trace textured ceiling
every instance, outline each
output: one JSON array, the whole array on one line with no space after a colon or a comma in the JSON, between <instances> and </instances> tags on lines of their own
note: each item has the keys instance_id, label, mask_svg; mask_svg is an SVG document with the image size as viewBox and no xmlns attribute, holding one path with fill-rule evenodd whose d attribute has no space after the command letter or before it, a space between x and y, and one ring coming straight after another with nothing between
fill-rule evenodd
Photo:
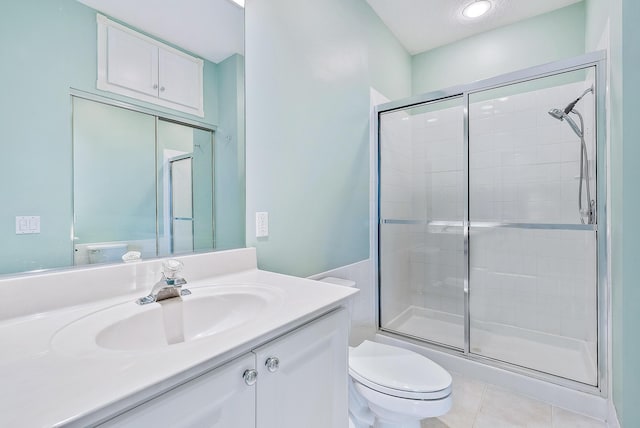
<instances>
[{"instance_id":1,"label":"textured ceiling","mask_svg":"<svg viewBox=\"0 0 640 428\"><path fill-rule=\"evenodd\" d=\"M77 0L88 6L156 37L166 41L211 61L217 63L236 53L243 54L244 46L244 10L230 0Z\"/></svg>"},{"instance_id":2,"label":"textured ceiling","mask_svg":"<svg viewBox=\"0 0 640 428\"><path fill-rule=\"evenodd\" d=\"M408 51L412 55L496 28L573 4L583 0L491 0L494 6L487 14L480 18L473 20L463 17L460 11L473 0L367 0L368 3Z\"/></svg>"}]
</instances>

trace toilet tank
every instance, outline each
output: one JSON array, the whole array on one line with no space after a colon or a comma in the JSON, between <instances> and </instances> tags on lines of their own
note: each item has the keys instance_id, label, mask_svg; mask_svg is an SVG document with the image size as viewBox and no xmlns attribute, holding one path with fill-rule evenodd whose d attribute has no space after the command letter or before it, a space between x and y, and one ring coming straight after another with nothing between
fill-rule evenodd
<instances>
[{"instance_id":1,"label":"toilet tank","mask_svg":"<svg viewBox=\"0 0 640 428\"><path fill-rule=\"evenodd\" d=\"M318 279L319 281L352 288L356 286L356 282L352 280L328 276ZM347 308L349 315L349 319L353 322L353 303L351 299L347 304Z\"/></svg>"},{"instance_id":2,"label":"toilet tank","mask_svg":"<svg viewBox=\"0 0 640 428\"><path fill-rule=\"evenodd\" d=\"M340 278L328 276L329 277L324 277L318 280L320 281L348 287L354 287L356 286L356 282L351 280Z\"/></svg>"},{"instance_id":3,"label":"toilet tank","mask_svg":"<svg viewBox=\"0 0 640 428\"><path fill-rule=\"evenodd\" d=\"M347 304L347 308L350 320L349 333L349 342L350 346L358 346L364 340L374 340L377 330L376 326L373 322L358 320L354 319L356 318L354 307L359 296L356 296L355 299L350 299ZM328 276L327 277L319 278L318 281L326 282L332 284L349 287L356 287L357 283L352 280Z\"/></svg>"},{"instance_id":4,"label":"toilet tank","mask_svg":"<svg viewBox=\"0 0 640 428\"><path fill-rule=\"evenodd\" d=\"M88 245L87 248L89 264L104 263L109 262L122 261L121 257L128 251L128 245L125 243L116 243L112 244L98 244Z\"/></svg>"}]
</instances>

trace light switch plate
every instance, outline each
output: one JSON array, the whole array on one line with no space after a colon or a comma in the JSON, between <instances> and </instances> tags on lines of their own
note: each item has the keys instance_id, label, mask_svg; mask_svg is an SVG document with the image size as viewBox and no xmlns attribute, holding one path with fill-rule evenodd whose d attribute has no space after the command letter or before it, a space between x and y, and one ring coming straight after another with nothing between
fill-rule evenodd
<instances>
[{"instance_id":1,"label":"light switch plate","mask_svg":"<svg viewBox=\"0 0 640 428\"><path fill-rule=\"evenodd\" d=\"M256 212L256 238L266 237L269 235L268 226L268 212Z\"/></svg>"},{"instance_id":2,"label":"light switch plate","mask_svg":"<svg viewBox=\"0 0 640 428\"><path fill-rule=\"evenodd\" d=\"M40 216L16 216L16 234L40 234Z\"/></svg>"}]
</instances>

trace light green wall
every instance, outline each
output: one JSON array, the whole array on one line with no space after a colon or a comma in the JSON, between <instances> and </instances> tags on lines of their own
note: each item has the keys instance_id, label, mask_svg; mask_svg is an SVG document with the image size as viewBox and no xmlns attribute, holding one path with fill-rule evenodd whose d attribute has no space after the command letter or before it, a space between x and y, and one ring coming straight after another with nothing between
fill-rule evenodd
<instances>
[{"instance_id":1,"label":"light green wall","mask_svg":"<svg viewBox=\"0 0 640 428\"><path fill-rule=\"evenodd\" d=\"M5 162L0 171L2 206L0 210L0 273L4 273L71 265L73 260L71 241L72 202L71 197L72 180L71 169L71 100L69 94L69 87L101 94L108 95L95 89L97 75L96 20L94 11L74 0L21 0L4 3L0 17L0 79L3 83L3 94L0 98L0 145ZM205 122L217 123L216 65L205 61ZM15 215L41 215L41 233L36 235L15 235ZM177 116L189 116L144 103L137 103L161 111L166 111ZM126 98L108 94L112 98L130 101Z\"/></svg>"},{"instance_id":2,"label":"light green wall","mask_svg":"<svg viewBox=\"0 0 640 428\"><path fill-rule=\"evenodd\" d=\"M424 93L491 77L517 70L583 54L585 50L585 23L584 1L570 6L513 24L489 31L413 56L412 61L412 94Z\"/></svg>"},{"instance_id":3,"label":"light green wall","mask_svg":"<svg viewBox=\"0 0 640 428\"><path fill-rule=\"evenodd\" d=\"M369 87L373 86L390 98L410 96L410 57L363 0L270 0L247 0L245 9L246 29L247 150L247 245L257 247L259 266L268 270L304 276L369 258ZM269 238L255 239L255 211L269 211Z\"/></svg>"},{"instance_id":4,"label":"light green wall","mask_svg":"<svg viewBox=\"0 0 640 428\"><path fill-rule=\"evenodd\" d=\"M586 21L586 42L588 48L596 48L601 40L608 41L610 118L609 139L610 143L611 217L611 249L612 363L612 390L613 400L622 428L640 426L640 408L637 401L640 396L640 344L637 333L640 328L640 312L637 307L640 300L640 289L637 284L640 273L638 242L640 238L640 229L637 218L640 207L640 194L637 189L640 173L637 162L640 157L640 124L637 119L637 113L640 109L640 101L636 94L640 93L640 34L637 29L637 18L640 14L640 4L635 0L587 0Z\"/></svg>"},{"instance_id":5,"label":"light green wall","mask_svg":"<svg viewBox=\"0 0 640 428\"><path fill-rule=\"evenodd\" d=\"M224 249L245 247L245 203L244 180L245 173L244 140L244 57L236 54L218 64L218 90L220 103L219 108L219 125L215 134L215 174L216 192L215 196L216 240L215 245L216 249Z\"/></svg>"},{"instance_id":6,"label":"light green wall","mask_svg":"<svg viewBox=\"0 0 640 428\"><path fill-rule=\"evenodd\" d=\"M69 87L73 85L86 88L96 79L90 77L83 59L95 60L95 43L83 36L95 30L95 19L89 9L74 1L31 1L10 2L0 15L0 56L4 65L0 68L0 78L3 83L3 95L0 99L0 143L5 161L0 171L3 205L0 211L0 234L3 238L0 257L0 272L11 272L72 264L71 231L71 159L71 127ZM16 215L41 215L41 233L37 235L15 235L15 219Z\"/></svg>"},{"instance_id":7,"label":"light green wall","mask_svg":"<svg viewBox=\"0 0 640 428\"><path fill-rule=\"evenodd\" d=\"M616 399L616 403L621 403L621 419L623 427L640 427L640 308L640 268L639 259L640 225L638 221L640 210L640 193L637 188L640 181L640 169L638 163L640 159L640 122L637 117L640 110L640 34L637 28L640 15L640 3L636 0L622 0L622 37L623 117L622 190L623 194L622 203L622 298L616 300L614 310L618 311L618 304L622 301L622 322L619 342L614 342L615 352L621 352L622 367L616 375L616 379L622 379L621 395Z\"/></svg>"}]
</instances>

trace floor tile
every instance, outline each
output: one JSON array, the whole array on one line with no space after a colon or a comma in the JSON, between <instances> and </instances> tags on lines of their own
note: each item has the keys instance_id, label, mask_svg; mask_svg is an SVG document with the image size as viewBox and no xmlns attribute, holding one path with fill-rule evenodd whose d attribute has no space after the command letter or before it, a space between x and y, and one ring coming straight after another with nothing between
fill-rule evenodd
<instances>
[{"instance_id":1,"label":"floor tile","mask_svg":"<svg viewBox=\"0 0 640 428\"><path fill-rule=\"evenodd\" d=\"M559 408L553 407L552 413L553 427L556 428L606 428L607 426L605 422L594 419Z\"/></svg>"},{"instance_id":2,"label":"floor tile","mask_svg":"<svg viewBox=\"0 0 640 428\"><path fill-rule=\"evenodd\" d=\"M478 425L479 427L489 426L484 424L491 420L495 427L524 427L531 428L552 427L552 412L551 405L517 394L502 389L494 386L487 386L486 390L484 394L481 407L474 428Z\"/></svg>"},{"instance_id":3,"label":"floor tile","mask_svg":"<svg viewBox=\"0 0 640 428\"><path fill-rule=\"evenodd\" d=\"M421 422L421 428L459 428L450 425L444 422L438 418L429 418L422 421ZM471 428L472 426L473 425L469 425L460 427L461 428Z\"/></svg>"},{"instance_id":4,"label":"floor tile","mask_svg":"<svg viewBox=\"0 0 640 428\"><path fill-rule=\"evenodd\" d=\"M435 428L439 427L458 428L468 428L472 427L476 416L480 408L483 394L486 387L484 383L471 379L455 373L451 373L453 380L453 390L452 394L453 400L452 409L446 414L438 418L430 418L422 422L422 428Z\"/></svg>"},{"instance_id":5,"label":"floor tile","mask_svg":"<svg viewBox=\"0 0 640 428\"><path fill-rule=\"evenodd\" d=\"M437 418L429 418L421 421L421 428L607 428L606 423L550 405L510 391L462 376L458 374L452 373L453 381L453 400L452 409L446 414Z\"/></svg>"}]
</instances>

